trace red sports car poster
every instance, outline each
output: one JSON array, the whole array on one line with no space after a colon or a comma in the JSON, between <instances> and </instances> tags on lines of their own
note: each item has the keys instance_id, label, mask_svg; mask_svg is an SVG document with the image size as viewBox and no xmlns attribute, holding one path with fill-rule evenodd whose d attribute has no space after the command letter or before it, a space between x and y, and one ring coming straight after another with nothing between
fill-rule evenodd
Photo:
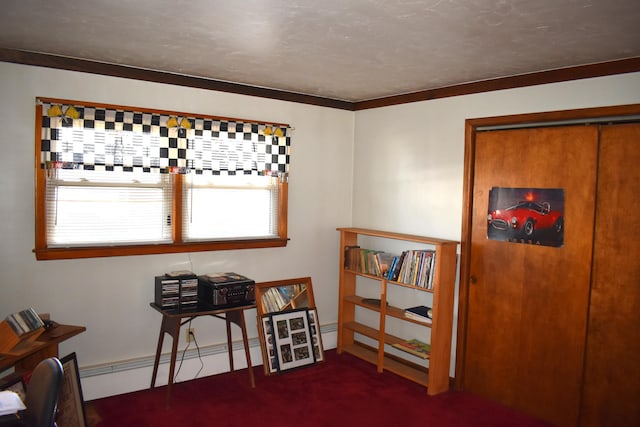
<instances>
[{"instance_id":1,"label":"red sports car poster","mask_svg":"<svg viewBox=\"0 0 640 427\"><path fill-rule=\"evenodd\" d=\"M508 188L494 187L489 191L489 202L487 220L487 235L488 239L547 246L562 247L564 239L564 217L565 197L563 189Z\"/></svg>"}]
</instances>

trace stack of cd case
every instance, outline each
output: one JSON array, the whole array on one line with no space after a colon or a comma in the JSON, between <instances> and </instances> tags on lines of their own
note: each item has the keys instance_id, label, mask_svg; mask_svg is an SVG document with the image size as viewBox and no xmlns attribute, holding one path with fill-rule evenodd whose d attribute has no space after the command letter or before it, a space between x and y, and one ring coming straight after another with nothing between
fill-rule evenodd
<instances>
[{"instance_id":1,"label":"stack of cd case","mask_svg":"<svg viewBox=\"0 0 640 427\"><path fill-rule=\"evenodd\" d=\"M155 277L155 304L162 309L175 309L186 310L197 307L198 301L198 280L197 275L189 271L176 271Z\"/></svg>"}]
</instances>

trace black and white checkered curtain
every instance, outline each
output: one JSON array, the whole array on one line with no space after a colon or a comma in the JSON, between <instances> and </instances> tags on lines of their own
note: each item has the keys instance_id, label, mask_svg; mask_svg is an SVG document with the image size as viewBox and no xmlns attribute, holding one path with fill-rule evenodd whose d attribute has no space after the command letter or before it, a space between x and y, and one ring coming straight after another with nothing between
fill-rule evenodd
<instances>
[{"instance_id":1,"label":"black and white checkered curtain","mask_svg":"<svg viewBox=\"0 0 640 427\"><path fill-rule=\"evenodd\" d=\"M291 128L279 127L282 136L276 135L272 127L265 124L192 117L187 117L77 105L72 106L78 114L65 114L69 106L62 105L52 110L55 104L43 102L42 107L41 162L43 168L67 168L106 171L134 171L170 173L224 174L283 175L288 174Z\"/></svg>"}]
</instances>

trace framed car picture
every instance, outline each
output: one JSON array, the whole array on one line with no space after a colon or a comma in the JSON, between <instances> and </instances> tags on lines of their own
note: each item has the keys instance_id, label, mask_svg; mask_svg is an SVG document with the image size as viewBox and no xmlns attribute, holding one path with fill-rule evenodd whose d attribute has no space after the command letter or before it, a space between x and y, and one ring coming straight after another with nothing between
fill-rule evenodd
<instances>
[{"instance_id":1,"label":"framed car picture","mask_svg":"<svg viewBox=\"0 0 640 427\"><path fill-rule=\"evenodd\" d=\"M510 242L545 246L560 247L564 245L564 223L565 194L564 189L492 187L489 193L489 198L487 218L487 237L492 240L498 240Z\"/></svg>"}]
</instances>

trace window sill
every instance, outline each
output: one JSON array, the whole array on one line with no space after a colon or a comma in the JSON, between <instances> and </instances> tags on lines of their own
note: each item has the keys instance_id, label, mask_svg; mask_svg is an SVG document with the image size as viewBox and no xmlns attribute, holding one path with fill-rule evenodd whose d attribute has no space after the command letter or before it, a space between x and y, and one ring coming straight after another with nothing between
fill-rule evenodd
<instances>
[{"instance_id":1,"label":"window sill","mask_svg":"<svg viewBox=\"0 0 640 427\"><path fill-rule=\"evenodd\" d=\"M240 240L230 241L207 242L187 243L180 243L148 245L115 246L95 247L49 248L33 249L37 260L76 259L87 258L144 255L209 251L279 247L283 247L287 245L288 239L275 238L275 239Z\"/></svg>"}]
</instances>

